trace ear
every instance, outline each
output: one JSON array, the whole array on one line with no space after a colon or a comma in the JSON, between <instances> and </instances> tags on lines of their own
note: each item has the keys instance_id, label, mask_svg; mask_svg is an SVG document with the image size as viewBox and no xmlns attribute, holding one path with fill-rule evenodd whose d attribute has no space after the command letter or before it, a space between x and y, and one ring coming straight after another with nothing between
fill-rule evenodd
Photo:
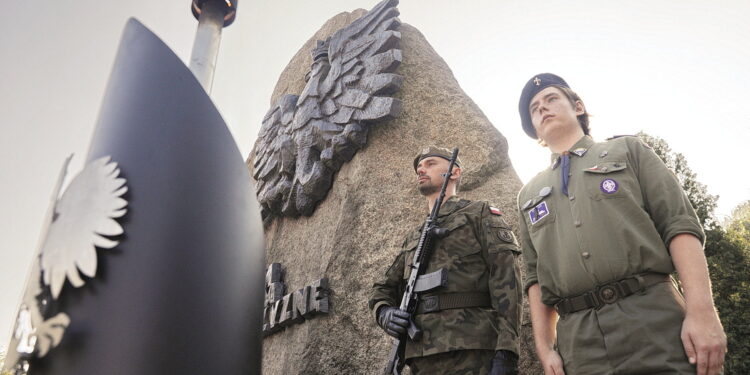
<instances>
[{"instance_id":1,"label":"ear","mask_svg":"<svg viewBox=\"0 0 750 375\"><path fill-rule=\"evenodd\" d=\"M582 115L586 112L584 103L580 100L577 100L575 104L575 109L574 107L577 116Z\"/></svg>"},{"instance_id":2,"label":"ear","mask_svg":"<svg viewBox=\"0 0 750 375\"><path fill-rule=\"evenodd\" d=\"M461 177L461 173L462 171L460 167L456 166L454 166L454 168L452 171L451 180L456 180Z\"/></svg>"}]
</instances>

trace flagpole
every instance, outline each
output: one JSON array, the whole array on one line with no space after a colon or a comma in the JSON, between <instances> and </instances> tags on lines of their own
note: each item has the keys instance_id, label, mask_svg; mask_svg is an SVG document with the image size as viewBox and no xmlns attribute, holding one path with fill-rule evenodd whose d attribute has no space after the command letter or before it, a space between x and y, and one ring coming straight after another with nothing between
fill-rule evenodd
<instances>
[{"instance_id":1,"label":"flagpole","mask_svg":"<svg viewBox=\"0 0 750 375\"><path fill-rule=\"evenodd\" d=\"M222 28L231 24L236 16L236 9L238 0L192 0L191 11L199 22L190 59L189 68L201 84L205 91L210 94L211 90L221 37Z\"/></svg>"}]
</instances>

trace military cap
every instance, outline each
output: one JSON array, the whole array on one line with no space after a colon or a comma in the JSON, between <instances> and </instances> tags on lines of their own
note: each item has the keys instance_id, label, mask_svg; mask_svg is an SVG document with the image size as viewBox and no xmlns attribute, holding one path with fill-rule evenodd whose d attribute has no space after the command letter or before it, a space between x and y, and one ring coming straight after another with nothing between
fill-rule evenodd
<instances>
[{"instance_id":1,"label":"military cap","mask_svg":"<svg viewBox=\"0 0 750 375\"><path fill-rule=\"evenodd\" d=\"M532 123L529 110L529 106L531 101L537 93L550 86L558 86L568 88L570 88L563 78L550 73L543 73L535 76L528 81L524 87L519 102L519 111L524 131L532 138L538 139L537 135Z\"/></svg>"},{"instance_id":2,"label":"military cap","mask_svg":"<svg viewBox=\"0 0 750 375\"><path fill-rule=\"evenodd\" d=\"M415 172L420 161L428 157L439 157L448 160L450 160L452 156L452 151L446 148L439 147L435 146L430 146L425 148L415 157L413 163ZM460 156L456 161L456 166L461 167Z\"/></svg>"}]
</instances>

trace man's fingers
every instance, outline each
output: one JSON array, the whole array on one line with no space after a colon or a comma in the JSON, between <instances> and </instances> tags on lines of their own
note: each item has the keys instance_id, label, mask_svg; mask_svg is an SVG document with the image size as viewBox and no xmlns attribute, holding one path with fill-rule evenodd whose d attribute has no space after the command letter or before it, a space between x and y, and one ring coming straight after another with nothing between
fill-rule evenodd
<instances>
[{"instance_id":1,"label":"man's fingers","mask_svg":"<svg viewBox=\"0 0 750 375\"><path fill-rule=\"evenodd\" d=\"M395 309L393 312L393 315L401 318L408 319L410 318L410 313L407 312L399 309Z\"/></svg>"},{"instance_id":2,"label":"man's fingers","mask_svg":"<svg viewBox=\"0 0 750 375\"><path fill-rule=\"evenodd\" d=\"M391 336L395 338L398 338L402 336L397 332L394 331L389 328L387 330L386 328L386 333Z\"/></svg>"},{"instance_id":3,"label":"man's fingers","mask_svg":"<svg viewBox=\"0 0 750 375\"><path fill-rule=\"evenodd\" d=\"M685 351L686 354L689 360L689 363L694 364L696 364L696 360L697 361L695 348L689 335L688 334L683 332L682 336L681 337Z\"/></svg>"},{"instance_id":4,"label":"man's fingers","mask_svg":"<svg viewBox=\"0 0 750 375\"><path fill-rule=\"evenodd\" d=\"M399 334L403 334L405 331L406 333L406 327L399 325L392 323L394 322L389 322L387 326L389 330L391 330L398 333Z\"/></svg>"},{"instance_id":5,"label":"man's fingers","mask_svg":"<svg viewBox=\"0 0 750 375\"><path fill-rule=\"evenodd\" d=\"M702 350L698 350L696 356L697 363L696 364L697 371L697 375L706 375L708 374L707 369L708 371L708 361L709 359L708 352Z\"/></svg>"},{"instance_id":6,"label":"man's fingers","mask_svg":"<svg viewBox=\"0 0 750 375\"><path fill-rule=\"evenodd\" d=\"M557 375L565 375L565 373L563 369L562 364L558 363L556 364L555 364L553 368L554 370L554 374Z\"/></svg>"},{"instance_id":7,"label":"man's fingers","mask_svg":"<svg viewBox=\"0 0 750 375\"><path fill-rule=\"evenodd\" d=\"M722 350L715 350L710 353L709 358L710 358L708 366L708 375L718 375L721 371L724 361L724 354Z\"/></svg>"},{"instance_id":8,"label":"man's fingers","mask_svg":"<svg viewBox=\"0 0 750 375\"><path fill-rule=\"evenodd\" d=\"M390 322L397 325L405 328L409 326L409 320L405 319L395 316L393 316Z\"/></svg>"}]
</instances>

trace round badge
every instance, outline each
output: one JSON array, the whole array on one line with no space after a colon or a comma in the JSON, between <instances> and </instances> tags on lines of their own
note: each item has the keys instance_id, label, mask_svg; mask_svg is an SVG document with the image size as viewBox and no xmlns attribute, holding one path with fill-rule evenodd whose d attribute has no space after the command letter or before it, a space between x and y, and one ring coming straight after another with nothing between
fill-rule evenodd
<instances>
[{"instance_id":1,"label":"round badge","mask_svg":"<svg viewBox=\"0 0 750 375\"><path fill-rule=\"evenodd\" d=\"M608 194L612 194L617 192L619 188L619 184L613 179L604 179L600 184L600 190L605 193Z\"/></svg>"},{"instance_id":2,"label":"round badge","mask_svg":"<svg viewBox=\"0 0 750 375\"><path fill-rule=\"evenodd\" d=\"M510 243L514 241L510 232L505 230L501 230L497 232L497 236L500 240Z\"/></svg>"}]
</instances>

